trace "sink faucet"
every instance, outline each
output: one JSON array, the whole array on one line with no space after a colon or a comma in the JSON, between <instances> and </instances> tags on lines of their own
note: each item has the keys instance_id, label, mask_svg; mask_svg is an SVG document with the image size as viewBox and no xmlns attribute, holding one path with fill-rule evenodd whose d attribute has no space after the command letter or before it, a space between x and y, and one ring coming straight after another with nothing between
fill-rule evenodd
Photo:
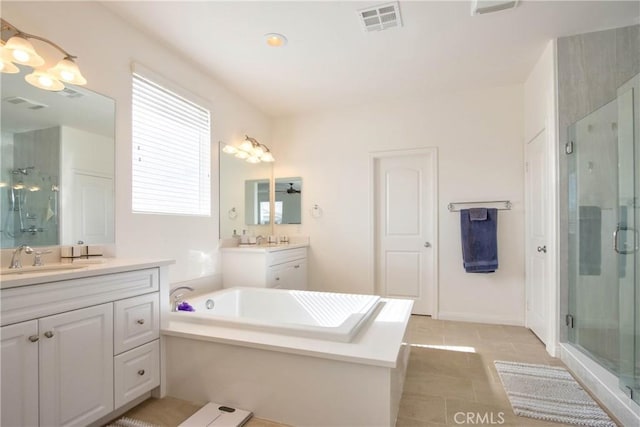
<instances>
[{"instance_id":1,"label":"sink faucet","mask_svg":"<svg viewBox=\"0 0 640 427\"><path fill-rule=\"evenodd\" d=\"M181 297L185 294L184 293L180 293L176 295L174 295L177 292L183 290L190 291L194 291L194 288L192 288L188 286L180 286L170 290L170 295L169 293L170 298L173 295L171 311L177 311L177 308L182 301Z\"/></svg>"},{"instance_id":2,"label":"sink faucet","mask_svg":"<svg viewBox=\"0 0 640 427\"><path fill-rule=\"evenodd\" d=\"M256 244L260 245L261 244L264 242L265 238L264 236L260 235L259 234L256 238Z\"/></svg>"},{"instance_id":3,"label":"sink faucet","mask_svg":"<svg viewBox=\"0 0 640 427\"><path fill-rule=\"evenodd\" d=\"M33 249L27 245L23 244L14 250L9 268L12 269L17 269L22 268L21 255L23 249L25 253L29 254L33 253Z\"/></svg>"},{"instance_id":4,"label":"sink faucet","mask_svg":"<svg viewBox=\"0 0 640 427\"><path fill-rule=\"evenodd\" d=\"M44 254L48 254L52 252L50 249L45 249L43 250L38 250L34 251L34 260L32 266L44 266L44 263L42 259L42 255Z\"/></svg>"}]
</instances>

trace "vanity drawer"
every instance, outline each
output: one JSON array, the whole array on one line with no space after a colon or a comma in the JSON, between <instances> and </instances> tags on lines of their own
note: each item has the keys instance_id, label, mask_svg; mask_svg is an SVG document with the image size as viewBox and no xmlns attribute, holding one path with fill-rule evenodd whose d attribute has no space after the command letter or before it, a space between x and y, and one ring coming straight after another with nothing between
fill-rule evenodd
<instances>
[{"instance_id":1,"label":"vanity drawer","mask_svg":"<svg viewBox=\"0 0 640 427\"><path fill-rule=\"evenodd\" d=\"M114 330L114 354L118 354L146 343L159 337L159 293L152 293L114 302L114 317L115 321Z\"/></svg>"},{"instance_id":2,"label":"vanity drawer","mask_svg":"<svg viewBox=\"0 0 640 427\"><path fill-rule=\"evenodd\" d=\"M288 249L279 251L269 252L267 258L267 266L271 266L280 264L299 259L307 258L307 249L303 247L303 248Z\"/></svg>"},{"instance_id":3,"label":"vanity drawer","mask_svg":"<svg viewBox=\"0 0 640 427\"><path fill-rule=\"evenodd\" d=\"M160 385L159 372L159 339L119 355L114 358L114 389L115 407L117 408L125 404Z\"/></svg>"}]
</instances>

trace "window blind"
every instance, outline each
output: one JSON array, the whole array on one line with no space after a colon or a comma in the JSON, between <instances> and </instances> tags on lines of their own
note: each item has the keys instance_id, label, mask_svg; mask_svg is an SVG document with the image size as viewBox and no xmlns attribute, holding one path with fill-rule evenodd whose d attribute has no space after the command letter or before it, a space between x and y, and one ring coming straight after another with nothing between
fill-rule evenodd
<instances>
[{"instance_id":1,"label":"window blind","mask_svg":"<svg viewBox=\"0 0 640 427\"><path fill-rule=\"evenodd\" d=\"M211 199L210 114L208 110L199 106L147 79L134 73L133 78L132 111L132 211L138 213L155 213L211 216Z\"/></svg>"}]
</instances>

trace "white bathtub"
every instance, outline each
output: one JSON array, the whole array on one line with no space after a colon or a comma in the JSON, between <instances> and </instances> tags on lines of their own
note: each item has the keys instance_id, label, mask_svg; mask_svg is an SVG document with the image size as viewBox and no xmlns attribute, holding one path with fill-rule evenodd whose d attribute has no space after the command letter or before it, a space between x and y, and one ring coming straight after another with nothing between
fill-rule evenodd
<instances>
[{"instance_id":1,"label":"white bathtub","mask_svg":"<svg viewBox=\"0 0 640 427\"><path fill-rule=\"evenodd\" d=\"M253 288L231 288L193 298L187 298L186 301L195 308L196 312L179 311L171 314L176 320L191 321L213 325L239 327L274 333L343 342L351 342L369 318L375 311L380 302L380 297L371 295L360 295L292 290Z\"/></svg>"},{"instance_id":2,"label":"white bathtub","mask_svg":"<svg viewBox=\"0 0 640 427\"><path fill-rule=\"evenodd\" d=\"M272 290L257 288L232 289L186 300L196 306L197 312L171 313L163 317L162 334L165 351L163 383L171 396L190 401L212 401L253 411L256 416L299 427L340 426L394 427L399 407L410 348L407 344L408 324L413 302L409 300L295 291ZM322 338L329 331L341 330L356 334L350 342ZM206 302L209 298L220 311L229 302L224 315L206 314ZM320 337L312 338L298 334L317 333L321 329ZM361 326L360 332L348 331L355 327ZM372 312L367 309L376 305Z\"/></svg>"}]
</instances>

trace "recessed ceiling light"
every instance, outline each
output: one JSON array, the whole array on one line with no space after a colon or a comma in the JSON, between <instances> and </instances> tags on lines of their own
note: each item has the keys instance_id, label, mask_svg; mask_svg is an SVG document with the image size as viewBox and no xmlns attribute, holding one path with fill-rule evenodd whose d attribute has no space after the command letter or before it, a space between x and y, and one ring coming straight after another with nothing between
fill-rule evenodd
<instances>
[{"instance_id":1,"label":"recessed ceiling light","mask_svg":"<svg viewBox=\"0 0 640 427\"><path fill-rule=\"evenodd\" d=\"M277 33L267 33L269 34L265 34L265 37L267 45L271 47L281 47L286 45L287 43L287 39L284 35Z\"/></svg>"}]
</instances>

